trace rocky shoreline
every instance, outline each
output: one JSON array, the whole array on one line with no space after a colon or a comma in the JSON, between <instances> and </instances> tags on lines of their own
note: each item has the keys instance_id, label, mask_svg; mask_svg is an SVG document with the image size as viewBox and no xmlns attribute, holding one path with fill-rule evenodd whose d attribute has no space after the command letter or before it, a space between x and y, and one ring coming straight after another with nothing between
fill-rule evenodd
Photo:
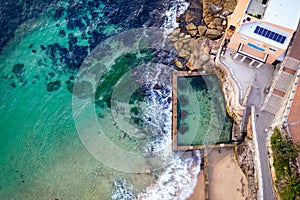
<instances>
[{"instance_id":1,"label":"rocky shoreline","mask_svg":"<svg viewBox=\"0 0 300 200\"><path fill-rule=\"evenodd\" d=\"M174 65L180 70L184 70L191 71L198 70L205 73L217 72L219 77L222 82L223 92L227 103L226 107L228 114L232 117L236 124L240 124L243 112L243 107L238 103L239 91L235 84L223 69L216 67L218 63L215 63L217 53L221 45L223 35L228 23L227 19L232 14L237 2L236 0L188 0L190 5L183 15L179 16L177 20L179 27L174 29L172 33L168 36L168 40L172 43L178 54L178 56L174 61ZM238 146L236 150L236 157L242 170L246 176L249 183L250 199L257 199L257 181L253 158L254 158L254 153L251 132L249 129L250 136L247 137L243 144Z\"/></svg>"},{"instance_id":2,"label":"rocky shoreline","mask_svg":"<svg viewBox=\"0 0 300 200\"><path fill-rule=\"evenodd\" d=\"M228 113L233 119L235 123L240 124L244 109L239 103L239 90L233 80L227 75L227 71L222 66L215 68L221 63L215 62L217 53L221 45L223 35L224 35L228 19L232 13L236 5L236 0L187 0L190 4L186 11L176 19L179 24L179 27L175 28L168 37L169 41L177 51L177 57L173 62L178 70L194 71L197 70L203 73L209 73L216 72L222 84L223 91L226 101L226 108Z\"/></svg>"},{"instance_id":3,"label":"rocky shoreline","mask_svg":"<svg viewBox=\"0 0 300 200\"><path fill-rule=\"evenodd\" d=\"M179 23L179 27L174 29L172 33L168 37L169 42L171 42L178 53L178 57L173 61L177 68L185 70L203 70L207 72L211 72L215 69L214 64L214 60L217 52L220 46L221 40L227 26L227 18L233 11L236 4L236 0L230 0L226 1L222 0L213 1L203 0L187 0L190 4L184 14L177 18L177 22Z\"/></svg>"}]
</instances>

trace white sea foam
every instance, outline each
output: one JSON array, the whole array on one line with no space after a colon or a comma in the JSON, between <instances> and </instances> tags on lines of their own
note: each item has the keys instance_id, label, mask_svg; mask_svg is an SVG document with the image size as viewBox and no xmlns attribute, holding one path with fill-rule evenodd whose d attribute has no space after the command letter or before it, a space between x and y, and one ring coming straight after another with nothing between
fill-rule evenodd
<instances>
[{"instance_id":1,"label":"white sea foam","mask_svg":"<svg viewBox=\"0 0 300 200\"><path fill-rule=\"evenodd\" d=\"M195 187L197 183L197 176L200 171L200 151L195 151L194 157L192 158L181 159L181 158L176 159L176 161L167 168L165 172L161 175L156 183L149 186L144 193L139 194L138 197L139 200L155 200L159 199L164 200L171 200L175 199L182 200L186 199L192 194Z\"/></svg>"},{"instance_id":2,"label":"white sea foam","mask_svg":"<svg viewBox=\"0 0 300 200\"><path fill-rule=\"evenodd\" d=\"M157 77L144 77L148 80L153 80L151 84L153 85L157 83L161 84L165 86L164 90L158 90L151 92L149 109L147 113L152 120L148 123L155 127L159 129L154 131L162 134L158 137L147 145L146 150L156 154L165 159L169 159L172 153L171 144L171 132L170 134L172 123L171 118L172 112L171 103L163 102L162 103L162 99L172 98L171 77L172 72L166 69L163 71L169 73L170 77L162 76L158 75L164 70L163 67L156 66L157 73ZM169 8L165 14L166 17L163 26L164 38L167 39L168 34L170 34L174 28L178 27L179 24L176 22L176 18L183 14L190 4L184 0L174 0L169 3ZM169 93L167 98L165 93L168 89ZM164 80L170 81L168 82L160 83ZM163 79L160 78L163 77Z\"/></svg>"},{"instance_id":3,"label":"white sea foam","mask_svg":"<svg viewBox=\"0 0 300 200\"><path fill-rule=\"evenodd\" d=\"M117 181L114 182L114 183L116 190L116 191L111 197L112 200L121 200L119 199L126 200L135 200L137 199L134 195L132 191L133 191L133 186L128 184L126 180L124 178L123 180Z\"/></svg>"},{"instance_id":4,"label":"white sea foam","mask_svg":"<svg viewBox=\"0 0 300 200\"><path fill-rule=\"evenodd\" d=\"M174 1L171 1L171 5L169 9L169 10L166 11L166 18L163 27L165 30L167 35L168 34L175 28L178 27L179 24L177 23L176 18L183 14L188 7L189 5L189 3L184 0L178 0Z\"/></svg>"},{"instance_id":5,"label":"white sea foam","mask_svg":"<svg viewBox=\"0 0 300 200\"><path fill-rule=\"evenodd\" d=\"M185 158L181 158L179 154L172 152L171 145L171 139L172 111L171 102L167 100L172 98L171 78L172 70L167 66L157 64L156 66L147 68L143 73L141 79L147 81L144 83L150 87L148 101L149 106L144 116L148 123L149 124L151 136L155 136L155 139L147 144L146 149L147 152L159 156L163 159L168 160L173 157L174 162L166 168L165 172L158 178L157 182L148 186L144 192L139 194L137 198L132 195L132 188L126 184L126 181L115 183L116 191L112 198L127 199L130 197L131 199L148 200L155 200L159 199L164 200L172 200L174 199L183 200L187 198L192 194L197 182L197 176L200 171L201 158L200 151L194 151L192 156ZM165 40L168 34L175 28L178 27L178 23L176 22L176 18L183 14L189 5L185 0L177 0L171 2L169 10L166 13L166 18L163 27ZM158 90L152 88L157 84L163 87L162 89Z\"/></svg>"},{"instance_id":6,"label":"white sea foam","mask_svg":"<svg viewBox=\"0 0 300 200\"><path fill-rule=\"evenodd\" d=\"M112 200L120 200L118 199L127 200L164 200L171 200L175 199L180 200L184 200L188 198L192 194L197 183L197 177L200 171L201 159L200 151L196 150L193 157L186 158L182 158L178 157L175 162L170 165L166 170L159 178L157 182L148 186L144 192L139 194L136 198L133 193L133 187L126 182L126 180L116 181L115 184L116 192L112 196Z\"/></svg>"},{"instance_id":7,"label":"white sea foam","mask_svg":"<svg viewBox=\"0 0 300 200\"><path fill-rule=\"evenodd\" d=\"M147 110L144 117L147 122L149 130L146 132L150 133L149 137L156 138L149 142L146 146L145 150L149 153L157 155L167 160L173 154L171 148L171 125L172 113L171 100L172 96L171 79L171 75L173 70L168 66L160 64L152 64L145 68L142 75L141 79L145 80L145 84L149 86L147 101L148 105ZM160 89L155 89L155 85L162 88Z\"/></svg>"}]
</instances>

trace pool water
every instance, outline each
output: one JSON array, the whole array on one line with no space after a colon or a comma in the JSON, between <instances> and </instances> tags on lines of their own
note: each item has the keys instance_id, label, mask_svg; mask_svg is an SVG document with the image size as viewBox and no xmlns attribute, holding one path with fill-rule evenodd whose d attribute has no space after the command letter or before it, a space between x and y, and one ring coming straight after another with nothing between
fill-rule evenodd
<instances>
[{"instance_id":1,"label":"pool water","mask_svg":"<svg viewBox=\"0 0 300 200\"><path fill-rule=\"evenodd\" d=\"M226 143L230 142L231 136L231 131L233 122L226 112L225 103L222 91L217 78L215 75L205 75L201 76L179 76L177 80L178 87L177 92L178 103L177 106L178 114L177 129L178 135L177 133L178 146L202 145L209 144Z\"/></svg>"}]
</instances>

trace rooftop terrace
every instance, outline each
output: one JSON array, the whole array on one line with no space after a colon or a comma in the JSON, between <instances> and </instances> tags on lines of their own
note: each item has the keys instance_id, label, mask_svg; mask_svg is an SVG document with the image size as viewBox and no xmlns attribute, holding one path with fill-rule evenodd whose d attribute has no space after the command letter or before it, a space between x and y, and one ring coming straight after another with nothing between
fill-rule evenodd
<instances>
[{"instance_id":1,"label":"rooftop terrace","mask_svg":"<svg viewBox=\"0 0 300 200\"><path fill-rule=\"evenodd\" d=\"M251 0L249 3L249 4L246 10L247 14L254 16L258 18L262 18L260 17L263 16L266 9L266 4L262 4L265 2L261 0Z\"/></svg>"},{"instance_id":2,"label":"rooftop terrace","mask_svg":"<svg viewBox=\"0 0 300 200\"><path fill-rule=\"evenodd\" d=\"M247 8L246 11L247 14L255 17L264 21L285 27L296 31L300 17L300 1L298 0L288 0L290 1L282 0L250 0Z\"/></svg>"}]
</instances>

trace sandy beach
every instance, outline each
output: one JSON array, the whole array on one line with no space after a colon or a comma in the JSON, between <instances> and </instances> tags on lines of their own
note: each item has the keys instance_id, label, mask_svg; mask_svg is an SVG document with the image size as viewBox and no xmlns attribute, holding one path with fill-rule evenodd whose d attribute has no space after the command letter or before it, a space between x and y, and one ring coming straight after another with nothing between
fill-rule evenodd
<instances>
[{"instance_id":1,"label":"sandy beach","mask_svg":"<svg viewBox=\"0 0 300 200\"><path fill-rule=\"evenodd\" d=\"M209 199L214 200L225 200L240 199L238 200L246 199L248 195L248 183L246 178L244 174L238 164L235 158L234 153L231 153L224 158L213 166L212 167L213 170L210 178L209 189ZM229 194L231 195L224 195Z\"/></svg>"},{"instance_id":2,"label":"sandy beach","mask_svg":"<svg viewBox=\"0 0 300 200\"><path fill-rule=\"evenodd\" d=\"M194 193L186 200L200 200L205 199L205 189L204 176L203 172L200 172L198 176L197 184L194 190Z\"/></svg>"},{"instance_id":3,"label":"sandy beach","mask_svg":"<svg viewBox=\"0 0 300 200\"><path fill-rule=\"evenodd\" d=\"M207 198L213 200L226 200L239 199L237 200L247 199L249 196L248 186L248 182L244 174L238 164L232 149L214 149L209 152L208 157L208 163L207 172L209 182L208 183L208 192L207 190L208 197L205 196L206 191L205 190L204 169L198 176L198 181L193 194L186 200L204 200Z\"/></svg>"}]
</instances>

